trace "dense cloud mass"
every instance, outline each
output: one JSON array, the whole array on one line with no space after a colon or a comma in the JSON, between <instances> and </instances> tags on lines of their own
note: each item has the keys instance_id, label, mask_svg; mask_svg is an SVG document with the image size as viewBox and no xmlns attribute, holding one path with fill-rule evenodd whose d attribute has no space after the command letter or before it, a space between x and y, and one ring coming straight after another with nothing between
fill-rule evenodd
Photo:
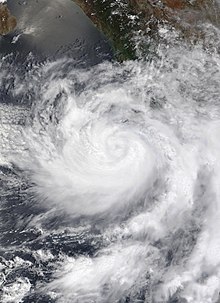
<instances>
[{"instance_id":1,"label":"dense cloud mass","mask_svg":"<svg viewBox=\"0 0 220 303\"><path fill-rule=\"evenodd\" d=\"M11 93L16 100L24 100L28 91L28 102L15 105L1 103L1 135L0 167L15 168L25 186L25 194L32 207L43 209L43 213L32 214L27 226L38 230L40 239L46 245L42 247L35 243L36 249L31 256L51 269L51 275L33 287L33 292L47 295L58 302L157 302L213 303L218 301L220 282L220 193L219 189L220 175L220 144L219 140L220 126L219 88L220 70L220 58L215 48L205 49L201 46L186 47L180 44L168 48L162 45L155 60L149 62L137 61L120 64L106 62L85 70L73 68L70 58L33 66L22 80L15 74ZM3 288L2 302L10 302L9 293L18 292L22 298L30 289L29 276L25 276ZM53 248L46 240L53 233L53 243L65 244L65 235L78 243L73 250L61 251L56 259ZM2 62L0 73L7 86L7 58ZM80 251L80 243L87 243L87 252ZM11 266L18 267L22 260L14 259ZM17 184L12 178L5 181L6 185ZM38 269L38 274L45 275L42 264ZM26 269L33 265L24 264ZM58 227L55 222L62 222Z\"/></svg>"}]
</instances>

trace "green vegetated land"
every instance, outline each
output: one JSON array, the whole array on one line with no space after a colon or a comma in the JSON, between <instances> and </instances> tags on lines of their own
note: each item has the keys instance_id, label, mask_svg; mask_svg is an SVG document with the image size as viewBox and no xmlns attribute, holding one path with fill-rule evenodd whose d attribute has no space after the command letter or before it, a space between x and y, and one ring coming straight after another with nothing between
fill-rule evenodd
<instances>
[{"instance_id":1,"label":"green vegetated land","mask_svg":"<svg viewBox=\"0 0 220 303\"><path fill-rule=\"evenodd\" d=\"M116 57L119 61L138 58L138 51L142 50L145 52L152 46L151 43L153 40L156 46L160 39L158 35L158 29L161 24L165 24L178 30L181 38L186 39L197 40L203 38L203 32L201 26L205 21L210 21L216 25L220 22L219 7L217 0L196 0L192 1L186 0L120 0L75 0L85 13L93 22L106 36L111 41ZM144 37L147 39L142 39Z\"/></svg>"},{"instance_id":2,"label":"green vegetated land","mask_svg":"<svg viewBox=\"0 0 220 303\"><path fill-rule=\"evenodd\" d=\"M123 1L107 0L109 1L98 0L92 1L76 0L76 2L83 10L86 14L93 22L110 40L114 49L116 57L120 60L128 59L134 59L136 56L133 42L132 41L132 33L139 28L139 16L136 14L134 14L132 7L129 1Z\"/></svg>"},{"instance_id":3,"label":"green vegetated land","mask_svg":"<svg viewBox=\"0 0 220 303\"><path fill-rule=\"evenodd\" d=\"M181 39L187 39L191 41L198 41L198 39L203 39L205 34L202 29L202 25L207 21L219 26L220 18L220 12L218 0L106 0L74 0L82 9L85 13L92 21L105 35L111 43L117 60L122 61L129 59L136 59L140 53L142 58L144 54L148 54L152 48L156 48L162 37L158 33L158 29L161 24L165 24L169 27L178 30ZM6 35L15 29L17 24L16 17L13 16L5 3L0 3L0 35Z\"/></svg>"}]
</instances>

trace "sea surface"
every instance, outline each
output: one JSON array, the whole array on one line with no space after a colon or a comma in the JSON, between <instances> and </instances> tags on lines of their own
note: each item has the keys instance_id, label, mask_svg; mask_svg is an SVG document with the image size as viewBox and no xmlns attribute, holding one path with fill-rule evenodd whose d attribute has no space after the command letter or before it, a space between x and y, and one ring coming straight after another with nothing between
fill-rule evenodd
<instances>
[{"instance_id":1,"label":"sea surface","mask_svg":"<svg viewBox=\"0 0 220 303\"><path fill-rule=\"evenodd\" d=\"M164 303L219 303L220 277L220 79L219 29L207 22L202 25L208 37L205 44L198 41L192 44L180 39L177 31L164 25L160 27L161 42L154 56L150 55L151 60L143 59L121 63L113 62L111 49L105 39L75 5L67 1L15 1L8 1L13 14L26 21L10 36L0 38L1 59L0 64L0 302L5 303ZM34 29L25 32L33 20L31 16L36 15ZM43 26L42 36L38 32L39 26ZM62 48L69 40L72 46ZM65 4L69 9L65 15Z\"/></svg>"}]
</instances>

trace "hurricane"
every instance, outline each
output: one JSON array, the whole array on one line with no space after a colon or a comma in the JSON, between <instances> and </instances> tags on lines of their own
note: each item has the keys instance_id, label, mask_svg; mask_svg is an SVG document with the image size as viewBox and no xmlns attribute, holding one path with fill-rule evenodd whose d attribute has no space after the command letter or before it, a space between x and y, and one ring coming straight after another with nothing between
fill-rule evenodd
<instances>
[{"instance_id":1,"label":"hurricane","mask_svg":"<svg viewBox=\"0 0 220 303\"><path fill-rule=\"evenodd\" d=\"M3 239L9 227L13 228L3 250L6 257L0 259L1 277L1 302L114 303L118 302L175 303L219 303L220 275L220 135L220 61L218 45L215 39L219 36L219 30L208 27L210 41L206 47L200 43L192 45L180 42L171 44L161 43L156 56L152 60L141 59L119 63L107 61L87 68L76 67L72 59L64 58L37 64L31 63L21 78L18 68L9 73L11 67L10 56L2 57L0 73L0 85L6 87L15 103L1 102L0 137L0 153L2 232ZM20 197L15 202L11 197L16 195Z\"/></svg>"}]
</instances>

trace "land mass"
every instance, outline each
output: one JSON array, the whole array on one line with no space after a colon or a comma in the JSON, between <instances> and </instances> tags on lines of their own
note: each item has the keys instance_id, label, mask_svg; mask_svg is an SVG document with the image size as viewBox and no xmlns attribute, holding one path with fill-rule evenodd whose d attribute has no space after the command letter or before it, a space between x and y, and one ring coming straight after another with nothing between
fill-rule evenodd
<instances>
[{"instance_id":1,"label":"land mass","mask_svg":"<svg viewBox=\"0 0 220 303\"><path fill-rule=\"evenodd\" d=\"M11 14L6 4L2 3L0 3L0 35L5 35L9 33L15 29L17 24L16 18L12 15Z\"/></svg>"},{"instance_id":2,"label":"land mass","mask_svg":"<svg viewBox=\"0 0 220 303\"><path fill-rule=\"evenodd\" d=\"M202 37L204 33L201 28L204 21L208 21L214 24L218 24L220 19L219 10L219 6L216 0L140 0L122 0L118 1L112 0L107 1L103 0L75 0L85 13L93 22L110 40L114 48L117 59L121 60L132 59L138 57L137 45L142 46L138 49L144 48L145 50L150 46L146 43L141 45L140 41L144 41L140 37L149 37L154 39L154 41L158 41L158 28L164 24L179 31L182 38L188 39L192 37L197 39Z\"/></svg>"}]
</instances>

